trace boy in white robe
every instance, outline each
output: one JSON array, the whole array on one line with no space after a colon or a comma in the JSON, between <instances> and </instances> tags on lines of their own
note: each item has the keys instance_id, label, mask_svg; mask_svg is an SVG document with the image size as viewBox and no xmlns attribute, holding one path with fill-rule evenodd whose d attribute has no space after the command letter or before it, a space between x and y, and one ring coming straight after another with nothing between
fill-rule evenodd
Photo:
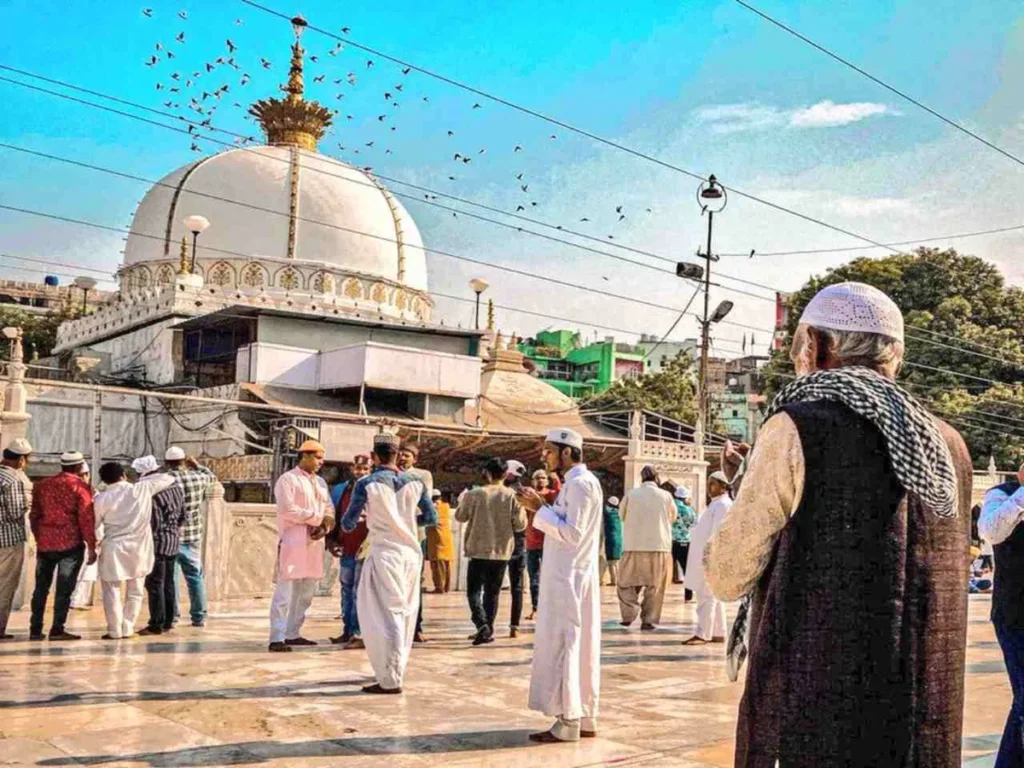
<instances>
[{"instance_id":1,"label":"boy in white robe","mask_svg":"<svg viewBox=\"0 0 1024 768\"><path fill-rule=\"evenodd\" d=\"M600 679L600 631L599 543L603 521L603 493L599 482L582 461L582 437L572 430L559 428L548 432L541 457L548 471L560 471L565 479L555 504L548 506L537 492L530 488L520 488L518 497L523 507L536 511L532 525L545 534L540 585L540 594L529 700L529 707L557 719L550 730L530 735L531 741L553 743L595 737Z\"/></svg>"}]
</instances>

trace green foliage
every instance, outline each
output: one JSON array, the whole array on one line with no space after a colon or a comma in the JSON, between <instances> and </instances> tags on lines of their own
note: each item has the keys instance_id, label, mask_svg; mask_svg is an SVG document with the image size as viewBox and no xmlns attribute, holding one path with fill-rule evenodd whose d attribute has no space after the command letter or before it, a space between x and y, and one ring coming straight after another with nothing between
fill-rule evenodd
<instances>
[{"instance_id":1,"label":"green foliage","mask_svg":"<svg viewBox=\"0 0 1024 768\"><path fill-rule=\"evenodd\" d=\"M694 424L697 413L697 383L693 362L686 353L681 352L675 359L667 364L660 372L643 374L634 378L617 379L606 392L585 399L581 404L582 409L647 409L688 424Z\"/></svg>"},{"instance_id":2,"label":"green foliage","mask_svg":"<svg viewBox=\"0 0 1024 768\"><path fill-rule=\"evenodd\" d=\"M15 305L0 305L0 328L12 326L21 327L23 331L23 347L26 361L39 357L49 357L56 342L56 334L58 325L74 316L69 311L63 310L47 313L37 313L24 310ZM8 359L8 354L5 347L2 355L3 359Z\"/></svg>"},{"instance_id":3,"label":"green foliage","mask_svg":"<svg viewBox=\"0 0 1024 768\"><path fill-rule=\"evenodd\" d=\"M805 305L821 288L847 280L868 283L887 293L903 310L906 327L906 356L900 382L964 435L976 466L984 467L992 453L1000 466L1018 466L1024 454L1024 291L1007 285L997 268L982 259L948 250L922 248L911 254L901 254L879 259L859 258L811 280L790 297L789 327L782 351L776 352L764 371L769 398L790 380L794 370L788 356L791 338ZM1006 382L995 387L983 380ZM932 369L945 369L955 373L945 373Z\"/></svg>"}]
</instances>

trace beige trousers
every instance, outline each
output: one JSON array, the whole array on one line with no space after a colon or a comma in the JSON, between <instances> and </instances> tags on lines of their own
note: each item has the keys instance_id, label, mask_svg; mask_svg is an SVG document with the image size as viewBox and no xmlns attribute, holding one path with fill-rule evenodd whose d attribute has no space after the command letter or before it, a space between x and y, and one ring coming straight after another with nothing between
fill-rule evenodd
<instances>
[{"instance_id":1,"label":"beige trousers","mask_svg":"<svg viewBox=\"0 0 1024 768\"><path fill-rule=\"evenodd\" d=\"M25 543L12 546L0 548L0 635L5 634L15 594L19 585L24 561Z\"/></svg>"}]
</instances>

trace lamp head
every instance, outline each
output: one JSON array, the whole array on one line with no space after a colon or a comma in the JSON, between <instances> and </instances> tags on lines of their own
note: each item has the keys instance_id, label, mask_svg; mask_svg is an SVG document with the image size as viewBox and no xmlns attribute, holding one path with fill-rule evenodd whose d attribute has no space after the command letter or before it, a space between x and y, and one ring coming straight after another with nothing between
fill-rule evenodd
<instances>
[{"instance_id":1,"label":"lamp head","mask_svg":"<svg viewBox=\"0 0 1024 768\"><path fill-rule=\"evenodd\" d=\"M79 276L74 279L73 284L84 291L92 290L97 284L97 280L86 276Z\"/></svg>"},{"instance_id":2,"label":"lamp head","mask_svg":"<svg viewBox=\"0 0 1024 768\"><path fill-rule=\"evenodd\" d=\"M475 278L469 281L469 285L475 293L480 294L489 288L489 283L485 280L481 278Z\"/></svg>"},{"instance_id":3,"label":"lamp head","mask_svg":"<svg viewBox=\"0 0 1024 768\"><path fill-rule=\"evenodd\" d=\"M203 233L211 225L208 219L200 215L190 215L183 220L184 224L189 231L195 235Z\"/></svg>"},{"instance_id":4,"label":"lamp head","mask_svg":"<svg viewBox=\"0 0 1024 768\"><path fill-rule=\"evenodd\" d=\"M716 200L721 199L723 195L721 187L718 183L715 175L711 174L708 179L707 184L702 190L700 194L700 198L707 200Z\"/></svg>"},{"instance_id":5,"label":"lamp head","mask_svg":"<svg viewBox=\"0 0 1024 768\"><path fill-rule=\"evenodd\" d=\"M307 21L301 15L297 15L290 20L296 39L300 37L305 29L308 25Z\"/></svg>"},{"instance_id":6,"label":"lamp head","mask_svg":"<svg viewBox=\"0 0 1024 768\"><path fill-rule=\"evenodd\" d=\"M717 307L709 319L710 322L715 323L719 322L725 318L730 313L734 306L733 302L727 300L721 302Z\"/></svg>"},{"instance_id":7,"label":"lamp head","mask_svg":"<svg viewBox=\"0 0 1024 768\"><path fill-rule=\"evenodd\" d=\"M18 327L9 326L2 329L2 333L5 338L12 340L18 338L22 335L22 330Z\"/></svg>"}]
</instances>

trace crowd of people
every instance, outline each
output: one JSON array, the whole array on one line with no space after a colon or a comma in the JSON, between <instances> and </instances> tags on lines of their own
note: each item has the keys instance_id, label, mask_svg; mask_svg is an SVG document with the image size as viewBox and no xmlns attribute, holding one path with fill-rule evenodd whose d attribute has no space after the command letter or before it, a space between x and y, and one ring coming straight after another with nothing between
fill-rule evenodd
<instances>
[{"instance_id":1,"label":"crowd of people","mask_svg":"<svg viewBox=\"0 0 1024 768\"><path fill-rule=\"evenodd\" d=\"M473 646L495 643L503 583L511 584L509 637L520 633L527 573L534 632L528 706L554 719L549 729L529 737L543 744L597 736L601 656L601 586L606 577L615 587L622 626L657 629L669 583L684 579L684 600L695 599L696 627L684 645L719 644L731 680L747 665L736 736L736 765L748 768L843 766L955 767L960 765L968 588L981 589L972 563L971 461L962 438L895 382L904 354L903 316L888 295L861 283L828 285L811 299L799 320L790 353L797 376L775 397L755 447L725 445L718 470L707 476L707 507L697 515L688 488L673 485L645 466L638 486L607 502L598 477L585 465L583 437L569 428L548 431L535 472L516 460L489 459L476 486L461 493L451 508L419 462L419 447L383 430L352 464L352 477L331 487L320 475L326 452L315 440L300 445L297 467L279 477L275 489L279 541L268 650L285 653L316 642L301 635L305 617L330 555L339 558L342 633L330 642L365 650L377 681L363 689L368 694L401 695L412 646L425 641L422 593L429 575L435 592L448 592L454 583L452 518L461 525ZM30 512L21 473L32 450L25 440L14 440L0 460L0 636L6 638L7 617L23 564L26 512L39 549L30 628L32 640L43 639L43 614L55 574L57 583L50 641L76 640L64 626L83 566L96 565L111 640L133 635L145 588L151 604L147 635L172 630L178 612L173 573L180 566L189 583L192 624L201 626L207 615L197 548L203 520L196 513L213 474L173 447L161 467L152 456L134 461L135 483L116 462L100 467L101 490L92 495L81 453L61 456L61 473L36 484ZM1014 693L996 764L1000 768L1024 764L1024 465L1017 477L990 490L977 513L977 538L991 545L991 562L981 561L981 574L994 572L992 618ZM733 626L726 624L725 602L739 601Z\"/></svg>"},{"instance_id":2,"label":"crowd of people","mask_svg":"<svg viewBox=\"0 0 1024 768\"><path fill-rule=\"evenodd\" d=\"M90 482L90 468L79 451L64 452L60 457L60 472L35 482L29 494L24 472L33 450L28 441L21 437L9 443L0 460L0 640L14 639L6 630L14 597L21 581L26 539L26 516L36 544L36 561L29 630L29 640L63 642L82 639L66 629L70 608L91 606L97 579L100 583L107 630L103 640L117 640L134 636L144 598L148 596L149 620L138 635L159 635L173 630L179 619L177 573L184 575L189 595L192 627L203 627L208 613L200 548L203 534L203 506L216 480L214 473L176 446L167 449L162 467L153 456L140 457L131 463L137 481L129 482L124 466L117 462L104 463L99 470L100 482L95 493ZM45 613L51 590L54 594L52 617L48 632L44 632Z\"/></svg>"}]
</instances>

